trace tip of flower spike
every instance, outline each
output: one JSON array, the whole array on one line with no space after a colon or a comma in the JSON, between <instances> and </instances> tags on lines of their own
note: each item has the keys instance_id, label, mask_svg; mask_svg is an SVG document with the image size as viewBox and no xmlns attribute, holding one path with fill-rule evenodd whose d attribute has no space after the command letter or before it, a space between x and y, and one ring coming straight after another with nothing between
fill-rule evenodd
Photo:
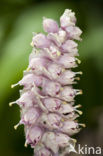
<instances>
[{"instance_id":1,"label":"tip of flower spike","mask_svg":"<svg viewBox=\"0 0 103 156\"><path fill-rule=\"evenodd\" d=\"M86 126L86 124L78 124L81 126L85 128Z\"/></svg>"}]
</instances>

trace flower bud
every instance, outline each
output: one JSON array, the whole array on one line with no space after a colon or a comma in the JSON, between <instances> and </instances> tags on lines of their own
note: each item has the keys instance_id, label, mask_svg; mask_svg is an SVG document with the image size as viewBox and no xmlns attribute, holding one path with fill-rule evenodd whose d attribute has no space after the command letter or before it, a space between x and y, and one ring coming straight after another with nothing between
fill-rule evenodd
<instances>
[{"instance_id":1,"label":"flower bud","mask_svg":"<svg viewBox=\"0 0 103 156\"><path fill-rule=\"evenodd\" d=\"M20 98L15 102L19 105L21 106L19 107L27 107L25 108L31 107L36 104L36 99L33 94L33 92L30 91L22 93Z\"/></svg>"},{"instance_id":2,"label":"flower bud","mask_svg":"<svg viewBox=\"0 0 103 156\"><path fill-rule=\"evenodd\" d=\"M60 18L60 23L62 28L65 28L69 26L74 26L76 22L76 20L75 13L68 9L66 9L64 13Z\"/></svg>"},{"instance_id":3,"label":"flower bud","mask_svg":"<svg viewBox=\"0 0 103 156\"><path fill-rule=\"evenodd\" d=\"M73 84L74 82L75 72L69 71L71 70L67 70L63 72L58 78L58 82L59 82L63 85Z\"/></svg>"},{"instance_id":4,"label":"flower bud","mask_svg":"<svg viewBox=\"0 0 103 156\"><path fill-rule=\"evenodd\" d=\"M58 143L59 147L64 147L69 145L70 137L65 134L61 133L56 133L56 142Z\"/></svg>"},{"instance_id":5,"label":"flower bud","mask_svg":"<svg viewBox=\"0 0 103 156\"><path fill-rule=\"evenodd\" d=\"M42 100L44 105L48 110L48 111L53 112L58 111L60 108L62 103L61 100L54 98L48 97L50 98L46 98Z\"/></svg>"},{"instance_id":6,"label":"flower bud","mask_svg":"<svg viewBox=\"0 0 103 156\"><path fill-rule=\"evenodd\" d=\"M30 73L31 74L26 74L23 78L23 79L19 81L19 85L23 85L25 88L29 88L33 87L34 77L35 77L34 74Z\"/></svg>"},{"instance_id":7,"label":"flower bud","mask_svg":"<svg viewBox=\"0 0 103 156\"><path fill-rule=\"evenodd\" d=\"M58 92L60 93L56 96L59 98L66 101L71 102L73 101L76 94L76 91L71 87L66 86L60 91L62 92Z\"/></svg>"},{"instance_id":8,"label":"flower bud","mask_svg":"<svg viewBox=\"0 0 103 156\"><path fill-rule=\"evenodd\" d=\"M29 89L33 87L35 83L37 87L38 86L41 86L42 84L43 77L42 76L38 76L33 74L27 74L27 76L26 74L20 82L21 85L25 85L23 86L27 89L28 87Z\"/></svg>"},{"instance_id":9,"label":"flower bud","mask_svg":"<svg viewBox=\"0 0 103 156\"><path fill-rule=\"evenodd\" d=\"M54 153L55 154L57 154L60 147L62 147L62 148L70 145L70 141L72 140L68 135L61 133L48 132L44 133L44 134L42 138L42 142L46 145L47 148L51 149Z\"/></svg>"},{"instance_id":10,"label":"flower bud","mask_svg":"<svg viewBox=\"0 0 103 156\"><path fill-rule=\"evenodd\" d=\"M76 53L77 51L77 43L71 40L67 40L62 46L61 48L62 48L64 52L72 53Z\"/></svg>"},{"instance_id":11,"label":"flower bud","mask_svg":"<svg viewBox=\"0 0 103 156\"><path fill-rule=\"evenodd\" d=\"M77 66L75 57L71 57L68 53L66 53L62 55L58 58L58 61L57 59L58 64L62 65L64 68L73 68Z\"/></svg>"},{"instance_id":12,"label":"flower bud","mask_svg":"<svg viewBox=\"0 0 103 156\"><path fill-rule=\"evenodd\" d=\"M63 116L68 118L68 120L71 116L72 118L74 114L74 109L72 105L70 103L66 103L66 102L62 104L59 110L59 111Z\"/></svg>"},{"instance_id":13,"label":"flower bud","mask_svg":"<svg viewBox=\"0 0 103 156\"><path fill-rule=\"evenodd\" d=\"M34 107L30 107L32 108L29 108L26 112L22 113L22 117L21 122L26 125L31 125L35 124L36 120L39 118L40 114L40 110Z\"/></svg>"},{"instance_id":14,"label":"flower bud","mask_svg":"<svg viewBox=\"0 0 103 156\"><path fill-rule=\"evenodd\" d=\"M68 136L73 135L78 132L79 128L78 130L78 123L77 123L73 121L66 121L64 122L63 123L63 128L62 126L61 131L64 131L62 132L66 133L70 135Z\"/></svg>"},{"instance_id":15,"label":"flower bud","mask_svg":"<svg viewBox=\"0 0 103 156\"><path fill-rule=\"evenodd\" d=\"M43 130L40 128L36 126L32 126L34 127L29 127L31 128L27 129L26 134L26 144L30 144L32 148L33 147L37 145L36 144L40 141L43 134Z\"/></svg>"},{"instance_id":16,"label":"flower bud","mask_svg":"<svg viewBox=\"0 0 103 156\"><path fill-rule=\"evenodd\" d=\"M82 33L82 31L80 30L81 29L75 26L70 26L65 29L68 35L69 40L70 39L81 40L80 36Z\"/></svg>"},{"instance_id":17,"label":"flower bud","mask_svg":"<svg viewBox=\"0 0 103 156\"><path fill-rule=\"evenodd\" d=\"M49 49L48 50L49 55L51 58L53 60L57 58L61 55L61 51L60 53L59 48L54 45L51 45Z\"/></svg>"},{"instance_id":18,"label":"flower bud","mask_svg":"<svg viewBox=\"0 0 103 156\"><path fill-rule=\"evenodd\" d=\"M44 68L45 67L46 67L49 62L50 61L45 59L45 58L36 57L32 59L31 58L28 68L29 68L33 70L33 72L38 74L42 72Z\"/></svg>"},{"instance_id":19,"label":"flower bud","mask_svg":"<svg viewBox=\"0 0 103 156\"><path fill-rule=\"evenodd\" d=\"M39 146L41 147L36 147L35 152L35 156L53 156L50 150L45 147L43 147Z\"/></svg>"},{"instance_id":20,"label":"flower bud","mask_svg":"<svg viewBox=\"0 0 103 156\"><path fill-rule=\"evenodd\" d=\"M58 129L62 126L61 118L62 120L61 116L58 115L54 113L51 113L47 114L42 114L41 118L40 119L40 123L45 127L51 129L49 130Z\"/></svg>"},{"instance_id":21,"label":"flower bud","mask_svg":"<svg viewBox=\"0 0 103 156\"><path fill-rule=\"evenodd\" d=\"M33 46L36 46L38 48L48 48L50 46L50 42L44 34L40 33L36 35L35 35L32 40Z\"/></svg>"},{"instance_id":22,"label":"flower bud","mask_svg":"<svg viewBox=\"0 0 103 156\"><path fill-rule=\"evenodd\" d=\"M43 21L43 25L44 31L50 33L50 32L54 33L58 32L59 28L57 22L53 20L48 18L44 18Z\"/></svg>"},{"instance_id":23,"label":"flower bud","mask_svg":"<svg viewBox=\"0 0 103 156\"><path fill-rule=\"evenodd\" d=\"M53 97L57 95L60 91L61 85L59 83L55 82L53 82L48 80L44 82L46 83L43 84L43 87L41 93L44 95L52 96Z\"/></svg>"},{"instance_id":24,"label":"flower bud","mask_svg":"<svg viewBox=\"0 0 103 156\"><path fill-rule=\"evenodd\" d=\"M48 132L44 133L44 134L42 138L42 144L43 142L45 146L52 151L54 152L52 153L56 153L54 154L58 153L59 147L58 142L56 142L56 134L53 132Z\"/></svg>"},{"instance_id":25,"label":"flower bud","mask_svg":"<svg viewBox=\"0 0 103 156\"><path fill-rule=\"evenodd\" d=\"M61 73L62 73L63 69L60 65L53 63L49 65L48 68L48 72L52 75L50 76L54 79L58 79L58 75L59 77Z\"/></svg>"},{"instance_id":26,"label":"flower bud","mask_svg":"<svg viewBox=\"0 0 103 156\"><path fill-rule=\"evenodd\" d=\"M47 36L49 40L50 40L59 47L60 47L65 40L66 38L66 32L64 30L60 29L58 33L49 33L48 36Z\"/></svg>"}]
</instances>

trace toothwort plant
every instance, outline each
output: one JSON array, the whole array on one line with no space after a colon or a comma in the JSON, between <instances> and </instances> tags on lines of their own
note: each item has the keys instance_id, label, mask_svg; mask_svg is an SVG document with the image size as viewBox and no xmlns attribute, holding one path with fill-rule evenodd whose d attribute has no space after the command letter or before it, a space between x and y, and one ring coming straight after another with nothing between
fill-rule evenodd
<instances>
[{"instance_id":1,"label":"toothwort plant","mask_svg":"<svg viewBox=\"0 0 103 156\"><path fill-rule=\"evenodd\" d=\"M75 146L76 140L70 137L80 131L81 126L85 127L85 124L81 124L77 122L76 118L83 113L78 109L82 105L74 105L75 101L74 99L76 95L82 94L82 91L78 89L73 89L72 85L76 83L77 80L79 80L78 74L82 74L82 72L74 72L70 69L76 68L80 61L77 57L79 56L77 46L78 48L78 44L73 40L81 40L80 36L82 32L76 25L76 20L75 13L68 9L66 9L63 14L60 18L60 28L57 23L57 22L52 19L43 17L43 27L46 34L38 33L33 34L33 36L31 44L33 48L31 55L30 53L28 69L24 71L24 75L22 79L16 84L11 86L13 87L19 84L24 87L20 92L20 98L16 101L10 103L10 106L15 103L16 103L20 106L21 118L20 122L14 127L16 129L19 125L23 124L24 125L26 141L25 144L26 147L29 143L34 150L34 156L64 156L72 151L76 152L75 151Z\"/></svg>"}]
</instances>

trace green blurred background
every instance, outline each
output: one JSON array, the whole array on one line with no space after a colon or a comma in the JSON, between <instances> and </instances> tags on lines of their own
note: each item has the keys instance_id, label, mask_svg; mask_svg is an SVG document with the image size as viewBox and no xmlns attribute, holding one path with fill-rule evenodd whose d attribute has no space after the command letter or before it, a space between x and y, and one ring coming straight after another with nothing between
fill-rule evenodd
<instances>
[{"instance_id":1,"label":"green blurred background","mask_svg":"<svg viewBox=\"0 0 103 156\"><path fill-rule=\"evenodd\" d=\"M77 99L77 103L81 103L83 105L82 109L84 114L79 118L80 122L86 123L87 127L81 131L78 135L75 136L81 145L87 144L89 146L103 146L103 0L64 0L60 1L46 0L0 0L0 156L32 156L33 152L30 147L26 148L23 147L25 141L24 137L23 126L20 126L17 131L14 131L13 126L20 120L19 113L19 109L17 105L16 105L11 108L7 105L11 101L15 101L19 96L19 87L12 89L10 88L11 84L18 82L22 77L23 70L27 68L28 62L28 58L31 51L30 43L32 38L32 32L38 32L43 31L42 26L42 16L53 18L59 22L59 16L63 13L64 9L69 8L76 12L77 20L77 24L83 31L82 37L83 41L79 43L79 47L80 59L83 61L77 70L82 70L84 74L82 75L80 83L75 87L82 88L84 93L82 96L75 98ZM72 156L77 155L72 153L71 153Z\"/></svg>"}]
</instances>

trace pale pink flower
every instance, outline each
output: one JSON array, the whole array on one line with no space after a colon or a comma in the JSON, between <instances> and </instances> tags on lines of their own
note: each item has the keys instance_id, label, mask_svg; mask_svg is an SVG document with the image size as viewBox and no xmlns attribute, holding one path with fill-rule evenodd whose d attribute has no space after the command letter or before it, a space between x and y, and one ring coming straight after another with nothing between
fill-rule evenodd
<instances>
[{"instance_id":1,"label":"pale pink flower","mask_svg":"<svg viewBox=\"0 0 103 156\"><path fill-rule=\"evenodd\" d=\"M32 42L33 46L36 46L38 48L48 48L50 46L50 42L45 35L40 33L41 34L36 34L33 38Z\"/></svg>"},{"instance_id":2,"label":"pale pink flower","mask_svg":"<svg viewBox=\"0 0 103 156\"><path fill-rule=\"evenodd\" d=\"M59 28L57 22L53 20L48 18L44 18L43 21L43 25L44 31L50 33L50 32L54 33L58 32Z\"/></svg>"}]
</instances>

